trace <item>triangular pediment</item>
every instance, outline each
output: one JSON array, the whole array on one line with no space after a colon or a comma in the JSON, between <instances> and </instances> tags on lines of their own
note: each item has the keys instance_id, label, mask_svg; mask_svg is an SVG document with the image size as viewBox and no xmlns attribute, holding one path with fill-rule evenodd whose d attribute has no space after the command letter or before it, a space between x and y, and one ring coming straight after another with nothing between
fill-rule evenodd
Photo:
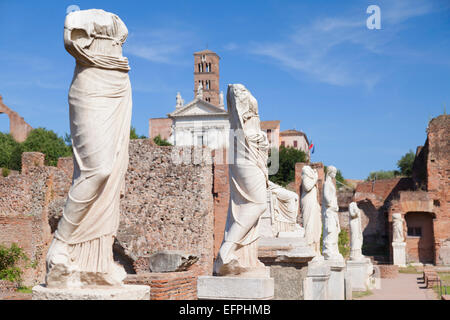
<instances>
[{"instance_id":1,"label":"triangular pediment","mask_svg":"<svg viewBox=\"0 0 450 320\"><path fill-rule=\"evenodd\" d=\"M201 116L220 115L224 115L228 114L226 110L211 104L201 99L196 98L192 101L186 105L176 110L167 116L173 117L188 116Z\"/></svg>"}]
</instances>

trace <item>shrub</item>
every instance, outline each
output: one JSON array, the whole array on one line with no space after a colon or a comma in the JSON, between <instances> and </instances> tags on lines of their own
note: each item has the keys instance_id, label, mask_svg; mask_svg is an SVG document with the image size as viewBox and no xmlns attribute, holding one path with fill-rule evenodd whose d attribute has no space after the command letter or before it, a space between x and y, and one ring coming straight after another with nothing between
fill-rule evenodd
<instances>
[{"instance_id":1,"label":"shrub","mask_svg":"<svg viewBox=\"0 0 450 320\"><path fill-rule=\"evenodd\" d=\"M341 229L341 232L339 233L338 240L338 245L339 251L343 256L344 258L348 258L350 253L350 243L349 234L346 229Z\"/></svg>"},{"instance_id":2,"label":"shrub","mask_svg":"<svg viewBox=\"0 0 450 320\"><path fill-rule=\"evenodd\" d=\"M172 144L167 141L168 140L162 139L160 135L159 135L157 136L152 140L159 146L171 146Z\"/></svg>"},{"instance_id":3,"label":"shrub","mask_svg":"<svg viewBox=\"0 0 450 320\"><path fill-rule=\"evenodd\" d=\"M22 279L23 270L17 266L22 261L26 262L29 260L22 248L15 243L13 243L8 249L5 245L0 245L0 280L6 280L11 282L15 282L21 284Z\"/></svg>"},{"instance_id":4,"label":"shrub","mask_svg":"<svg viewBox=\"0 0 450 320\"><path fill-rule=\"evenodd\" d=\"M10 169L3 167L2 170L2 175L3 177L7 177L10 173Z\"/></svg>"}]
</instances>

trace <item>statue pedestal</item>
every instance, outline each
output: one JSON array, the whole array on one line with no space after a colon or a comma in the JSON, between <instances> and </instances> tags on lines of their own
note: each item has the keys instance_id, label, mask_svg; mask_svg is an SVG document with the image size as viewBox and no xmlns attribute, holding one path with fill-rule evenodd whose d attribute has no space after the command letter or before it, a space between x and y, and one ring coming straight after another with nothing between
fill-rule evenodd
<instances>
[{"instance_id":1,"label":"statue pedestal","mask_svg":"<svg viewBox=\"0 0 450 320\"><path fill-rule=\"evenodd\" d=\"M304 300L329 300L328 284L330 277L330 267L323 259L323 257L319 257L314 260L308 263L308 271L306 279L304 281Z\"/></svg>"},{"instance_id":2,"label":"statue pedestal","mask_svg":"<svg viewBox=\"0 0 450 320\"><path fill-rule=\"evenodd\" d=\"M329 265L330 269L330 277L328 283L328 300L345 300L345 262L342 257L342 259L332 260L324 260Z\"/></svg>"},{"instance_id":3,"label":"statue pedestal","mask_svg":"<svg viewBox=\"0 0 450 320\"><path fill-rule=\"evenodd\" d=\"M37 285L32 288L32 300L150 300L150 287L143 285L124 285L120 287L100 288L65 289L49 288L45 287L45 285Z\"/></svg>"},{"instance_id":4,"label":"statue pedestal","mask_svg":"<svg viewBox=\"0 0 450 320\"><path fill-rule=\"evenodd\" d=\"M315 254L313 250L305 244L305 238L260 238L258 245L258 259L270 268L270 275L274 278L275 287L274 300L304 300L304 281L307 274L308 262L312 260Z\"/></svg>"},{"instance_id":5,"label":"statue pedestal","mask_svg":"<svg viewBox=\"0 0 450 320\"><path fill-rule=\"evenodd\" d=\"M371 276L373 272L373 266L369 259L364 259L360 260L355 260L357 261L349 260L347 262L347 270L351 279L351 286L353 291L365 291L369 289L373 289L374 287L373 282Z\"/></svg>"},{"instance_id":6,"label":"statue pedestal","mask_svg":"<svg viewBox=\"0 0 450 320\"><path fill-rule=\"evenodd\" d=\"M402 267L406 267L406 243L404 242L392 242L393 252L393 264Z\"/></svg>"},{"instance_id":7,"label":"statue pedestal","mask_svg":"<svg viewBox=\"0 0 450 320\"><path fill-rule=\"evenodd\" d=\"M197 295L199 300L271 300L274 296L274 279L269 277L265 278L235 277L225 276L203 276L198 277L197 288Z\"/></svg>"}]
</instances>

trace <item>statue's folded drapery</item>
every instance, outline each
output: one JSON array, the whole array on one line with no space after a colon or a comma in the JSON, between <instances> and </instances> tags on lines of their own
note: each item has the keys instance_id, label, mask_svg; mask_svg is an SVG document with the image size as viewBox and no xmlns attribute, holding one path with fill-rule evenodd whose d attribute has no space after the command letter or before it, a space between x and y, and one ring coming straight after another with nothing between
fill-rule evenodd
<instances>
[{"instance_id":1,"label":"statue's folded drapery","mask_svg":"<svg viewBox=\"0 0 450 320\"><path fill-rule=\"evenodd\" d=\"M230 200L224 238L218 257L215 263L215 272L219 274L234 273L239 273L263 266L258 259L257 247L258 231L258 224L260 217L267 208L267 192L268 176L267 161L269 144L266 135L261 131L257 105L257 101L242 84L229 85L227 98L229 108L231 129L234 134L234 141L230 144L235 148L229 153L235 155L229 167L230 193ZM227 269L228 264L233 264L233 268Z\"/></svg>"},{"instance_id":2,"label":"statue's folded drapery","mask_svg":"<svg viewBox=\"0 0 450 320\"><path fill-rule=\"evenodd\" d=\"M271 199L274 212L274 220L275 230L279 232L294 232L299 230L299 227L297 223L298 209L299 209L298 196L295 192L290 191L270 181L269 182L269 190L270 190L272 199Z\"/></svg>"},{"instance_id":3,"label":"statue's folded drapery","mask_svg":"<svg viewBox=\"0 0 450 320\"><path fill-rule=\"evenodd\" d=\"M65 243L67 252L59 252L57 248L50 248L47 262L52 263L52 258L63 253L69 256L71 266L75 266L78 271L108 273L114 267L112 245L119 225L120 207L120 192L124 185L124 178L128 164L128 150L132 104L131 87L128 74L128 59L122 56L122 45L127 36L127 28L117 15L94 9L70 13L66 18L64 40L66 49L77 60L69 95L70 118L72 142L74 157L74 171L73 180L58 228L55 233L55 239Z\"/></svg>"},{"instance_id":4,"label":"statue's folded drapery","mask_svg":"<svg viewBox=\"0 0 450 320\"><path fill-rule=\"evenodd\" d=\"M302 185L301 206L303 225L305 229L305 238L308 245L312 247L320 255L320 241L322 230L321 209L317 199L317 187L318 175L316 171L309 166L304 166L302 169Z\"/></svg>"}]
</instances>

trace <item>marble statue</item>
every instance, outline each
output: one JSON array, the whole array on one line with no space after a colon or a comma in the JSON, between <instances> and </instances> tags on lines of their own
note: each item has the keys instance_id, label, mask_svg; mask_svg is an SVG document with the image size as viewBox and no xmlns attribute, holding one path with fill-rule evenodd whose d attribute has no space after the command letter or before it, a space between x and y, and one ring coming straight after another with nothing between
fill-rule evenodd
<instances>
[{"instance_id":1,"label":"marble statue","mask_svg":"<svg viewBox=\"0 0 450 320\"><path fill-rule=\"evenodd\" d=\"M201 82L200 83L197 90L197 94L196 98L201 99L203 99L203 86Z\"/></svg>"},{"instance_id":2,"label":"marble statue","mask_svg":"<svg viewBox=\"0 0 450 320\"><path fill-rule=\"evenodd\" d=\"M266 134L261 130L257 101L247 89L241 84L230 84L228 87L227 100L230 117L230 123L234 140L234 160L229 165L230 199L224 237L220 250L214 264L214 273L218 275L251 276L265 273L266 269L258 258L258 252L257 241L259 237L258 228L260 218L267 208L268 171L267 164L269 145Z\"/></svg>"},{"instance_id":3,"label":"marble statue","mask_svg":"<svg viewBox=\"0 0 450 320\"><path fill-rule=\"evenodd\" d=\"M303 222L303 226L305 230L305 239L307 243L316 254L316 256L321 256L320 251L320 240L322 231L321 208L317 196L317 189L318 175L317 170L313 169L309 166L304 166L302 169L302 181L301 206L301 210Z\"/></svg>"},{"instance_id":4,"label":"marble statue","mask_svg":"<svg viewBox=\"0 0 450 320\"><path fill-rule=\"evenodd\" d=\"M277 235L281 232L293 233L295 232L300 233L304 231L297 222L297 218L299 209L299 198L297 194L282 187L270 181L269 182L269 190L270 192L273 211L272 225L275 235Z\"/></svg>"},{"instance_id":5,"label":"marble statue","mask_svg":"<svg viewBox=\"0 0 450 320\"><path fill-rule=\"evenodd\" d=\"M351 202L349 206L350 228L350 245L351 249L350 256L350 260L356 261L364 259L362 252L363 236L361 224L361 211L358 207L356 202Z\"/></svg>"},{"instance_id":6,"label":"marble statue","mask_svg":"<svg viewBox=\"0 0 450 320\"><path fill-rule=\"evenodd\" d=\"M401 213L395 213L392 215L393 221L393 242L404 242L403 222L402 216Z\"/></svg>"},{"instance_id":7,"label":"marble statue","mask_svg":"<svg viewBox=\"0 0 450 320\"><path fill-rule=\"evenodd\" d=\"M126 274L122 266L114 262L112 246L119 225L120 203L120 194L124 187L124 178L128 164L128 151L132 106L132 94L128 71L130 70L127 58L122 55L122 46L126 40L128 32L126 26L117 15L97 9L70 12L66 17L64 29L64 44L66 49L76 60L75 71L68 95L71 133L74 157L74 168L72 185L69 191L62 215L46 258L47 268L46 283L48 288L83 288L93 286L121 286Z\"/></svg>"},{"instance_id":8,"label":"marble statue","mask_svg":"<svg viewBox=\"0 0 450 320\"><path fill-rule=\"evenodd\" d=\"M344 260L338 249L338 236L341 230L339 222L338 213L339 210L336 193L336 189L334 181L337 171L337 169L333 166L328 166L323 191L322 205L323 227L323 255L326 260Z\"/></svg>"},{"instance_id":9,"label":"marble statue","mask_svg":"<svg viewBox=\"0 0 450 320\"><path fill-rule=\"evenodd\" d=\"M180 92L177 92L176 101L176 108L178 108L183 107L184 103L184 101L181 96Z\"/></svg>"},{"instance_id":10,"label":"marble statue","mask_svg":"<svg viewBox=\"0 0 450 320\"><path fill-rule=\"evenodd\" d=\"M222 106L224 105L224 100L223 91L221 91L219 95L219 105Z\"/></svg>"}]
</instances>

